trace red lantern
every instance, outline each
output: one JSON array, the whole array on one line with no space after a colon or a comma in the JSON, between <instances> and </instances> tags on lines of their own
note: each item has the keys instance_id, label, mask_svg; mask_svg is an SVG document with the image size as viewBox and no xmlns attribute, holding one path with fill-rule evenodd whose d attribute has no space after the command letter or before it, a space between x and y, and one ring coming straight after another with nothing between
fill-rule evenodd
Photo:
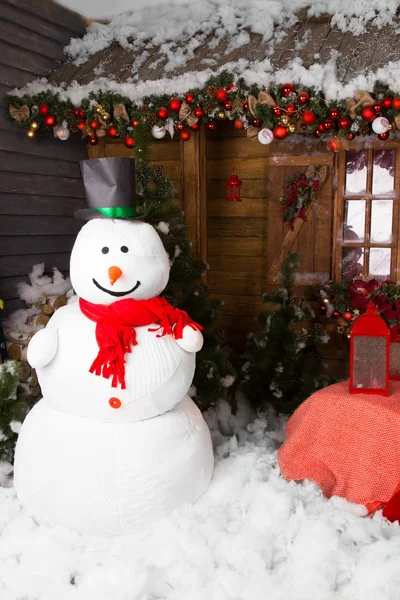
<instances>
[{"instance_id":1,"label":"red lantern","mask_svg":"<svg viewBox=\"0 0 400 600\"><path fill-rule=\"evenodd\" d=\"M358 317L352 328L350 342L350 393L377 394L387 396L389 392L389 369L390 331L386 323L378 314L373 304L369 303L365 314Z\"/></svg>"},{"instance_id":2,"label":"red lantern","mask_svg":"<svg viewBox=\"0 0 400 600\"><path fill-rule=\"evenodd\" d=\"M181 105L181 100L178 98L172 98L169 102L168 107L170 111L175 112L179 112Z\"/></svg>"},{"instance_id":3,"label":"red lantern","mask_svg":"<svg viewBox=\"0 0 400 600\"><path fill-rule=\"evenodd\" d=\"M390 379L395 380L400 380L400 325L396 324L390 331L390 367L389 371Z\"/></svg>"},{"instance_id":4,"label":"red lantern","mask_svg":"<svg viewBox=\"0 0 400 600\"><path fill-rule=\"evenodd\" d=\"M227 201L241 201L240 193L240 189L242 182L237 176L235 170L227 181Z\"/></svg>"},{"instance_id":5,"label":"red lantern","mask_svg":"<svg viewBox=\"0 0 400 600\"><path fill-rule=\"evenodd\" d=\"M309 126L314 124L316 121L316 115L313 111L307 110L309 111L305 111L302 116L302 121L304 124Z\"/></svg>"}]
</instances>

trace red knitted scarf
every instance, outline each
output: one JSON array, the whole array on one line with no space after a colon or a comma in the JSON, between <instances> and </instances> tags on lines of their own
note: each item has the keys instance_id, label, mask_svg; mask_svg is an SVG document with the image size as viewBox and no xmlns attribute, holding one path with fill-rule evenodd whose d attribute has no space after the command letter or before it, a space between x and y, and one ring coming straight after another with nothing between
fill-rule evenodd
<instances>
[{"instance_id":1,"label":"red knitted scarf","mask_svg":"<svg viewBox=\"0 0 400 600\"><path fill-rule=\"evenodd\" d=\"M90 372L108 379L112 376L112 387L117 387L118 383L125 389L125 354L132 352L132 347L137 344L135 327L157 324L158 326L147 331L159 331L156 337L161 337L167 334L173 334L176 339L182 339L184 326L188 326L202 331L203 327L192 320L185 311L175 308L164 299L158 297L146 300L124 299L116 301L109 305L91 303L81 298L79 302L80 308L84 315L96 323L96 339L99 347L99 351L89 370Z\"/></svg>"}]
</instances>

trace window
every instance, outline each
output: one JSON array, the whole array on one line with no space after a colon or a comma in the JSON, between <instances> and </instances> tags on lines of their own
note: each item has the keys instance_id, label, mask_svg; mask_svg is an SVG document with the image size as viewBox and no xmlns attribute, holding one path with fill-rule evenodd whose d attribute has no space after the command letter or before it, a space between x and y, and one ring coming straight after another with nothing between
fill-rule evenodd
<instances>
[{"instance_id":1,"label":"window","mask_svg":"<svg viewBox=\"0 0 400 600\"><path fill-rule=\"evenodd\" d=\"M400 150L395 143L387 142L383 144L339 153L337 164L337 189L335 201L335 224L333 256L333 274L336 280L351 280L362 272L381 281L389 278L396 282L400 279L398 275L399 257L398 231L400 179Z\"/></svg>"}]
</instances>

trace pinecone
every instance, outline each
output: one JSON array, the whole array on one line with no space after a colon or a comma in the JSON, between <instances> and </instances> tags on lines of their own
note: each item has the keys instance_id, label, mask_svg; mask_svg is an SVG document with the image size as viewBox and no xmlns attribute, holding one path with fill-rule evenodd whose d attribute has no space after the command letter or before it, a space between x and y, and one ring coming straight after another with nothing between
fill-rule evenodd
<instances>
[{"instance_id":1,"label":"pinecone","mask_svg":"<svg viewBox=\"0 0 400 600\"><path fill-rule=\"evenodd\" d=\"M202 296L205 295L205 291L203 286L199 284L195 284L193 292L197 295L198 295Z\"/></svg>"},{"instance_id":2,"label":"pinecone","mask_svg":"<svg viewBox=\"0 0 400 600\"><path fill-rule=\"evenodd\" d=\"M166 176L163 168L161 165L155 165L154 169L155 175L157 179L161 179Z\"/></svg>"},{"instance_id":3,"label":"pinecone","mask_svg":"<svg viewBox=\"0 0 400 600\"><path fill-rule=\"evenodd\" d=\"M366 135L368 134L370 130L369 123L367 122L361 122L359 125L359 133L362 135Z\"/></svg>"},{"instance_id":4,"label":"pinecone","mask_svg":"<svg viewBox=\"0 0 400 600\"><path fill-rule=\"evenodd\" d=\"M315 323L314 326L314 334L319 336L323 335L325 331L323 327L320 323Z\"/></svg>"},{"instance_id":5,"label":"pinecone","mask_svg":"<svg viewBox=\"0 0 400 600\"><path fill-rule=\"evenodd\" d=\"M307 343L309 335L306 330L302 330L302 331L299 336L299 341L303 343Z\"/></svg>"},{"instance_id":6,"label":"pinecone","mask_svg":"<svg viewBox=\"0 0 400 600\"><path fill-rule=\"evenodd\" d=\"M149 110L146 114L146 119L149 124L153 125L157 122L157 118L156 114L150 111Z\"/></svg>"},{"instance_id":7,"label":"pinecone","mask_svg":"<svg viewBox=\"0 0 400 600\"><path fill-rule=\"evenodd\" d=\"M218 342L218 343L223 344L225 341L225 333L223 329L219 328L214 330L214 334Z\"/></svg>"},{"instance_id":8,"label":"pinecone","mask_svg":"<svg viewBox=\"0 0 400 600\"><path fill-rule=\"evenodd\" d=\"M202 107L205 113L207 114L212 112L214 108L214 104L213 102L209 100L205 100L202 104Z\"/></svg>"},{"instance_id":9,"label":"pinecone","mask_svg":"<svg viewBox=\"0 0 400 600\"><path fill-rule=\"evenodd\" d=\"M146 105L142 105L140 110L144 113L147 113L149 111L149 107Z\"/></svg>"},{"instance_id":10,"label":"pinecone","mask_svg":"<svg viewBox=\"0 0 400 600\"><path fill-rule=\"evenodd\" d=\"M293 306L301 306L303 301L302 298L301 298L297 296L292 296L290 299L290 300L289 304Z\"/></svg>"},{"instance_id":11,"label":"pinecone","mask_svg":"<svg viewBox=\"0 0 400 600\"><path fill-rule=\"evenodd\" d=\"M314 361L315 359L316 364L321 364L322 362L322 355L318 349L315 349L313 353Z\"/></svg>"},{"instance_id":12,"label":"pinecone","mask_svg":"<svg viewBox=\"0 0 400 600\"><path fill-rule=\"evenodd\" d=\"M215 95L217 91L217 87L213 85L211 85L206 88L205 93L208 97L215 97Z\"/></svg>"}]
</instances>

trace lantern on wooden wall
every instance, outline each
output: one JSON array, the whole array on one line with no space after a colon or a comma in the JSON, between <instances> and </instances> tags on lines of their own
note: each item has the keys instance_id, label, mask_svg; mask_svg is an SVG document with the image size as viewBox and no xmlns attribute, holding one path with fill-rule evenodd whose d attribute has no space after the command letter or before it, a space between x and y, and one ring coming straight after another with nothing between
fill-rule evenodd
<instances>
[{"instance_id":1,"label":"lantern on wooden wall","mask_svg":"<svg viewBox=\"0 0 400 600\"><path fill-rule=\"evenodd\" d=\"M400 380L400 324L396 324L390 331L390 362L389 375L390 379L395 380Z\"/></svg>"},{"instance_id":2,"label":"lantern on wooden wall","mask_svg":"<svg viewBox=\"0 0 400 600\"><path fill-rule=\"evenodd\" d=\"M369 302L366 314L359 316L352 327L350 345L350 393L356 393L388 395L389 391L389 359L390 333L388 325L377 313L373 304Z\"/></svg>"},{"instance_id":3,"label":"lantern on wooden wall","mask_svg":"<svg viewBox=\"0 0 400 600\"><path fill-rule=\"evenodd\" d=\"M240 189L242 182L236 174L235 169L227 182L227 201L241 201L240 193Z\"/></svg>"}]
</instances>

